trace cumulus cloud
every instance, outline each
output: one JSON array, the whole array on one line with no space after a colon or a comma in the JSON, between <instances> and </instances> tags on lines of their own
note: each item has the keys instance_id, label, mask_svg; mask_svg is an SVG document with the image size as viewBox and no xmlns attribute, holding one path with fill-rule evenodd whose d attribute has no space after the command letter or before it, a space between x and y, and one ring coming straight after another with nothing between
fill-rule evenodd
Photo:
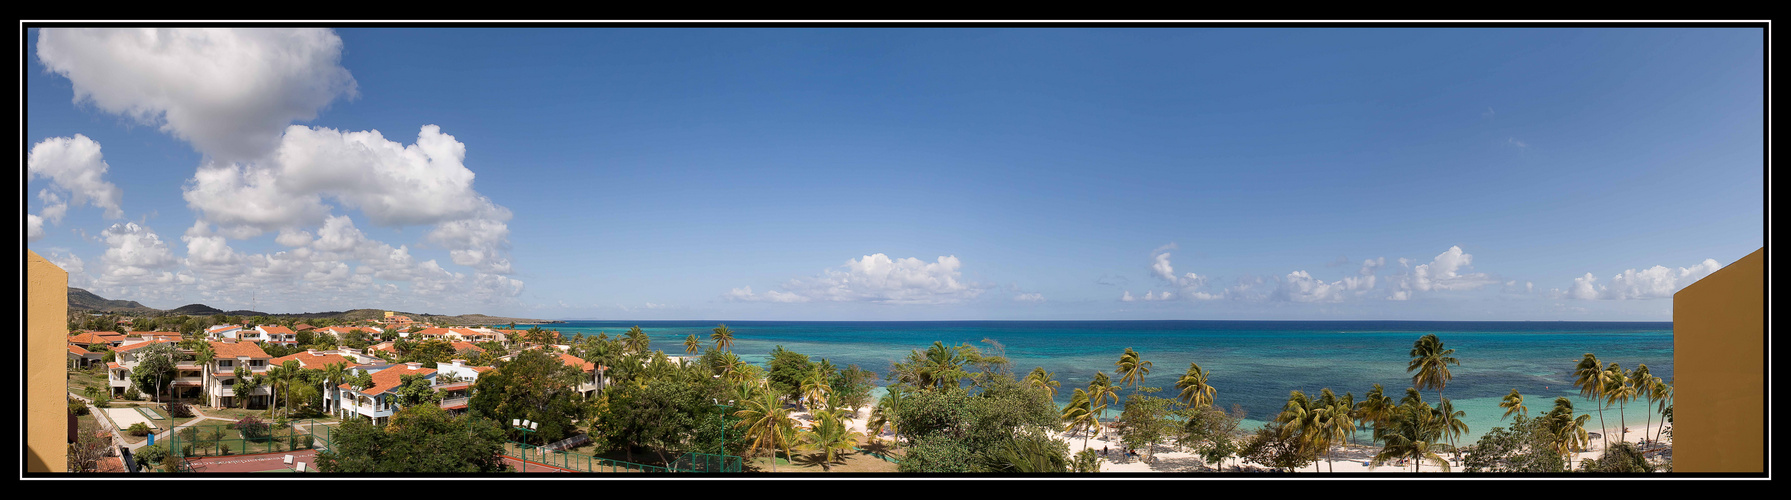
<instances>
[{"instance_id":1,"label":"cumulus cloud","mask_svg":"<svg viewBox=\"0 0 1791 500\"><path fill-rule=\"evenodd\" d=\"M27 214L28 241L35 241L40 239L44 236L43 225L43 219L36 215L31 214Z\"/></svg>"},{"instance_id":2,"label":"cumulus cloud","mask_svg":"<svg viewBox=\"0 0 1791 500\"><path fill-rule=\"evenodd\" d=\"M792 279L781 286L782 292L772 291L755 295L748 286L732 290L723 296L731 300L748 301L803 302L809 301L866 302L902 304L935 304L959 302L974 298L988 287L962 282L960 269L962 263L954 256L942 256L930 263L914 258L894 259L880 253L849 260L838 268L825 270L818 276Z\"/></svg>"},{"instance_id":3,"label":"cumulus cloud","mask_svg":"<svg viewBox=\"0 0 1791 500\"><path fill-rule=\"evenodd\" d=\"M1369 259L1364 261L1356 276L1351 276L1332 282L1314 278L1304 270L1296 271L1279 280L1280 284L1270 297L1280 300L1296 302L1340 302L1346 299L1360 297L1374 289L1377 281L1376 270L1385 265L1385 257L1375 259Z\"/></svg>"},{"instance_id":4,"label":"cumulus cloud","mask_svg":"<svg viewBox=\"0 0 1791 500\"><path fill-rule=\"evenodd\" d=\"M39 191L39 197L45 201L44 218L54 224L59 224L70 202L76 205L86 204L103 210L106 218L113 219L122 218L121 202L122 191L104 178L109 166L103 159L100 144L83 135L78 134L73 137L48 138L34 145L29 152L27 162L28 180L43 178L50 180L50 186ZM69 198L65 201L58 192L66 192Z\"/></svg>"},{"instance_id":5,"label":"cumulus cloud","mask_svg":"<svg viewBox=\"0 0 1791 500\"><path fill-rule=\"evenodd\" d=\"M101 237L108 248L100 258L101 274L98 279L102 285L163 284L174 282L176 277L171 271L178 263L168 246L149 228L132 223L115 224L102 232Z\"/></svg>"},{"instance_id":6,"label":"cumulus cloud","mask_svg":"<svg viewBox=\"0 0 1791 500\"><path fill-rule=\"evenodd\" d=\"M51 71L71 80L75 102L89 102L106 112L127 116L189 142L199 151L224 163L262 157L279 142L282 129L292 122L315 119L317 111L340 96L354 96L357 83L340 62L343 42L332 30L309 28L191 29L175 28L105 28L83 29L45 28L40 30L36 56Z\"/></svg>"},{"instance_id":7,"label":"cumulus cloud","mask_svg":"<svg viewBox=\"0 0 1791 500\"><path fill-rule=\"evenodd\" d=\"M1609 285L1597 285L1597 278L1591 273L1575 279L1571 288L1566 291L1555 289L1549 295L1555 298L1569 298L1587 300L1616 300L1670 298L1680 289L1723 267L1713 259L1707 259L1689 268L1672 269L1658 265L1643 270L1629 269L1620 274L1613 276Z\"/></svg>"},{"instance_id":8,"label":"cumulus cloud","mask_svg":"<svg viewBox=\"0 0 1791 500\"><path fill-rule=\"evenodd\" d=\"M1466 253L1458 246L1453 246L1428 263L1411 267L1413 261L1403 258L1399 259L1400 264L1411 269L1410 273L1399 276L1395 281L1393 290L1388 298L1392 300L1407 300L1412 298L1416 292L1463 290L1470 290L1499 283L1497 279L1486 273L1470 273L1464 271L1472 266L1472 255Z\"/></svg>"},{"instance_id":9,"label":"cumulus cloud","mask_svg":"<svg viewBox=\"0 0 1791 500\"><path fill-rule=\"evenodd\" d=\"M1039 293L1021 293L1013 297L1013 301L1024 302L1042 302L1046 299Z\"/></svg>"}]
</instances>

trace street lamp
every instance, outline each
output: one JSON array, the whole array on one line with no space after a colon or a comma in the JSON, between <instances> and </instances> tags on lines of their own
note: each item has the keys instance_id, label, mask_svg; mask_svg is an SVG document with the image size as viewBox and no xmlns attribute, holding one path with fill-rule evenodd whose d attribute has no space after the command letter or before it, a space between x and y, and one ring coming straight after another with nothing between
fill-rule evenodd
<instances>
[{"instance_id":1,"label":"street lamp","mask_svg":"<svg viewBox=\"0 0 1791 500\"><path fill-rule=\"evenodd\" d=\"M538 428L538 423L525 419L512 419L512 427L525 433L524 442L522 443L523 449L523 472L526 472L527 458L527 450L530 445L526 441L529 434L535 432Z\"/></svg>"},{"instance_id":2,"label":"street lamp","mask_svg":"<svg viewBox=\"0 0 1791 500\"><path fill-rule=\"evenodd\" d=\"M725 433L726 425L724 416L718 416L718 420L720 420L722 424L721 429L721 441L717 455L725 456ZM732 404L735 403L735 400L730 400L728 405L721 404L718 399L712 398L712 402L714 402L716 407L732 408Z\"/></svg>"}]
</instances>

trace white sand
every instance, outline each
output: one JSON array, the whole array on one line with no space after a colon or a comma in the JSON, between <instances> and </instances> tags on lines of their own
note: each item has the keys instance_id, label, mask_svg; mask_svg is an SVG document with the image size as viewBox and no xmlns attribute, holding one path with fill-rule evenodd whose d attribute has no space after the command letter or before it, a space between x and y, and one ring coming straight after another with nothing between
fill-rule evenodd
<instances>
[{"instance_id":1,"label":"white sand","mask_svg":"<svg viewBox=\"0 0 1791 500\"><path fill-rule=\"evenodd\" d=\"M1124 447L1112 431L1085 438L1082 432L1059 433L1057 437L1068 444L1072 456L1086 448L1099 451L1106 446L1109 454L1101 460L1101 472L1188 472L1213 471L1214 468L1197 455L1168 446L1157 446L1153 460L1147 463L1143 458L1128 459L1124 458ZM1317 469L1310 465L1294 472L1354 472L1413 472L1409 462L1404 465L1390 464L1374 467L1366 464L1380 447L1361 444L1335 447L1328 462L1322 458L1317 463ZM1651 440L1663 423L1655 422L1645 428L1640 425L1631 425L1622 438L1633 443L1645 438ZM1581 459L1596 459L1602 454L1604 439L1593 438L1587 450L1575 454L1572 460L1576 467ZM849 430L869 435L866 430L870 409L864 407L848 421ZM1224 460L1228 472L1234 467L1263 467L1234 457ZM792 416L803 426L812 425L815 420L809 412L793 412ZM1451 459L1450 472L1460 472L1464 469L1459 462L1453 462L1454 454L1445 454L1445 458ZM1618 437L1619 425L1608 422L1611 426L1608 431L1613 443ZM1419 472L1437 472L1441 469L1426 461ZM888 441L895 437L886 427L878 438ZM1670 447L1671 437L1663 435L1661 441ZM1464 447L1473 443L1462 443Z\"/></svg>"},{"instance_id":2,"label":"white sand","mask_svg":"<svg viewBox=\"0 0 1791 500\"><path fill-rule=\"evenodd\" d=\"M1109 432L1102 435L1090 437L1086 440L1086 448L1100 451L1104 445L1110 451L1101 464L1101 472L1187 472L1212 471L1213 467L1196 455L1167 446L1157 446L1153 461L1146 463L1143 458L1125 459L1123 446L1116 435ZM1332 452L1329 463L1322 456L1315 469L1311 464L1294 472L1353 472L1413 472L1410 462L1404 465L1390 464L1374 467L1367 464L1380 447L1357 444L1349 446L1338 446ZM1633 424L1622 438L1633 443L1643 439L1644 433L1651 440L1661 424L1657 422L1645 428ZM1576 453L1572 459L1576 467L1581 459L1597 459L1603 452L1603 439L1593 438L1587 451ZM1068 443L1072 456L1084 449L1084 435L1079 433L1061 433L1058 437ZM1246 467L1261 466L1232 457L1225 460L1227 470L1240 465ZM1444 454L1444 458L1451 459L1450 472L1462 472L1465 468L1453 460L1453 454ZM1419 472L1439 472L1440 468L1426 461ZM1619 426L1614 425L1609 429L1611 439L1615 442ZM1661 441L1670 447L1672 438L1662 435Z\"/></svg>"}]
</instances>

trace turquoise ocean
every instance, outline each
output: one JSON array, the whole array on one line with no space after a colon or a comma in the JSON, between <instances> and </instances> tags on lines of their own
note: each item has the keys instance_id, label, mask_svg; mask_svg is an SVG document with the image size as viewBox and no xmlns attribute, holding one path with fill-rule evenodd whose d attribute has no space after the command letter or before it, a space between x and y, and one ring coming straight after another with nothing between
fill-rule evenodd
<instances>
[{"instance_id":1,"label":"turquoise ocean","mask_svg":"<svg viewBox=\"0 0 1791 500\"><path fill-rule=\"evenodd\" d=\"M1115 363L1128 346L1154 365L1143 386L1163 388L1157 396L1174 397L1174 383L1193 362L1209 372L1209 383L1217 389L1216 404L1225 409L1237 404L1248 413L1244 426L1253 429L1274 416L1294 389L1315 397L1322 388L1355 395L1358 400L1378 382L1396 400L1413 384L1406 368L1412 343L1425 334L1436 334L1460 361L1442 394L1467 416L1469 443L1490 428L1504 425L1499 401L1514 388L1522 394L1532 416L1550 409L1556 396L1569 397L1578 412L1594 414L1590 428L1600 425L1595 404L1579 396L1572 384L1572 369L1586 352L1630 370L1645 363L1652 374L1670 382L1673 377L1673 325L1668 322L1443 322L1421 321L1007 321L819 322L742 321L725 323L735 334L734 352L747 362L764 366L775 345L844 367L852 364L887 376L891 364L938 341L951 345L969 343L989 351L985 339L1000 343L1020 378L1037 366L1051 372L1062 385L1056 397L1058 405L1067 404L1072 388L1085 387L1099 370L1114 378ZM569 334L618 336L637 324L651 338L651 347L671 355L685 354L684 339L693 333L709 348L708 336L718 321L573 321L545 326ZM1653 408L1640 400L1626 404L1623 421L1638 430ZM1613 405L1604 411L1605 427L1619 427L1618 407ZM1435 390L1425 390L1425 402L1436 403ZM1107 415L1117 417L1118 404Z\"/></svg>"}]
</instances>

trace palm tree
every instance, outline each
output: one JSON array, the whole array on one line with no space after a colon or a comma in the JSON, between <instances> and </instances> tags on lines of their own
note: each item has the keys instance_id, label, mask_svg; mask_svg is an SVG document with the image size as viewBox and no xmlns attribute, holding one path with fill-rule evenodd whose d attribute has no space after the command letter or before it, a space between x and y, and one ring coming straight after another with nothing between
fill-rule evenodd
<instances>
[{"instance_id":1,"label":"palm tree","mask_svg":"<svg viewBox=\"0 0 1791 500\"><path fill-rule=\"evenodd\" d=\"M650 338L637 326L633 326L625 335L624 345L626 346L628 352L636 354L645 354L649 352Z\"/></svg>"},{"instance_id":2,"label":"palm tree","mask_svg":"<svg viewBox=\"0 0 1791 500\"><path fill-rule=\"evenodd\" d=\"M1104 428L1098 425L1100 416L1108 406L1110 400L1114 405L1119 402L1117 395L1117 387L1113 386L1110 378L1103 372L1097 372L1090 384L1087 391L1094 419L1097 423L1097 433L1104 433Z\"/></svg>"},{"instance_id":3,"label":"palm tree","mask_svg":"<svg viewBox=\"0 0 1791 500\"><path fill-rule=\"evenodd\" d=\"M1513 388L1511 393L1504 397L1499 406L1507 410L1501 418L1501 420L1510 417L1514 412L1522 416L1527 416L1527 408L1523 403L1523 398L1517 389Z\"/></svg>"},{"instance_id":4,"label":"palm tree","mask_svg":"<svg viewBox=\"0 0 1791 500\"><path fill-rule=\"evenodd\" d=\"M716 343L716 348L722 350L730 350L733 343L733 333L725 324L721 324L717 328L713 329L713 332L710 337Z\"/></svg>"},{"instance_id":5,"label":"palm tree","mask_svg":"<svg viewBox=\"0 0 1791 500\"><path fill-rule=\"evenodd\" d=\"M1099 410L1091 403L1090 394L1083 389L1078 388L1073 390L1072 399L1062 412L1060 418L1066 425L1066 430L1073 432L1077 429L1082 429L1084 436L1084 448L1086 448L1087 440L1093 432L1093 428L1099 425L1097 414Z\"/></svg>"},{"instance_id":6,"label":"palm tree","mask_svg":"<svg viewBox=\"0 0 1791 500\"><path fill-rule=\"evenodd\" d=\"M826 398L831 391L825 373L817 366L803 378L799 389L807 403L807 407L812 411L826 407Z\"/></svg>"},{"instance_id":7,"label":"palm tree","mask_svg":"<svg viewBox=\"0 0 1791 500\"><path fill-rule=\"evenodd\" d=\"M1661 432L1666 428L1666 417L1672 406L1673 388L1657 376L1652 378L1650 392L1657 401L1656 411L1663 415L1663 423L1661 427L1657 429L1655 442L1659 441Z\"/></svg>"},{"instance_id":8,"label":"palm tree","mask_svg":"<svg viewBox=\"0 0 1791 500\"><path fill-rule=\"evenodd\" d=\"M776 395L770 391L765 391L757 397L744 401L743 408L734 414L742 419L734 425L746 429L746 437L751 440L749 450L755 452L762 449L769 449L772 453L772 469L775 473L776 451L781 448L788 457L790 455L789 438L795 427L795 421Z\"/></svg>"},{"instance_id":9,"label":"palm tree","mask_svg":"<svg viewBox=\"0 0 1791 500\"><path fill-rule=\"evenodd\" d=\"M1565 457L1570 457L1566 461L1567 468L1571 471L1573 464L1569 454L1583 449L1589 442L1588 434L1584 427L1591 415L1581 415L1577 417L1573 416L1574 411L1571 401L1564 397L1558 397L1555 401L1554 408L1543 418L1547 419L1545 424L1546 428L1553 437L1556 444L1556 453Z\"/></svg>"},{"instance_id":10,"label":"palm tree","mask_svg":"<svg viewBox=\"0 0 1791 500\"><path fill-rule=\"evenodd\" d=\"M684 343L687 353L692 354L696 354L700 349L700 343L693 333L687 337Z\"/></svg>"},{"instance_id":11,"label":"palm tree","mask_svg":"<svg viewBox=\"0 0 1791 500\"><path fill-rule=\"evenodd\" d=\"M823 455L822 463L824 471L831 471L830 466L836 459L838 453L855 449L855 445L858 438L863 437L861 433L851 431L834 412L821 412L819 421L810 431L802 433L801 439L806 448L819 452Z\"/></svg>"},{"instance_id":12,"label":"palm tree","mask_svg":"<svg viewBox=\"0 0 1791 500\"><path fill-rule=\"evenodd\" d=\"M1449 441L1452 450L1458 461L1460 457L1460 451L1455 444L1455 440L1470 430L1461 417L1465 416L1465 412L1453 409L1451 401L1443 397L1437 407L1437 412L1440 417L1439 422L1443 429L1443 433Z\"/></svg>"},{"instance_id":13,"label":"palm tree","mask_svg":"<svg viewBox=\"0 0 1791 500\"><path fill-rule=\"evenodd\" d=\"M1630 373L1622 369L1619 364L1612 362L1605 371L1605 389L1606 405L1614 402L1619 405L1620 428L1627 429L1626 417L1623 413L1624 404L1638 395L1638 389L1629 383L1630 379ZM1625 435L1620 431L1620 443Z\"/></svg>"},{"instance_id":14,"label":"palm tree","mask_svg":"<svg viewBox=\"0 0 1791 500\"><path fill-rule=\"evenodd\" d=\"M1150 371L1152 363L1141 359L1139 354L1132 349L1128 347L1116 363L1116 374L1121 375L1121 382L1125 387L1130 388L1141 382Z\"/></svg>"},{"instance_id":15,"label":"palm tree","mask_svg":"<svg viewBox=\"0 0 1791 500\"><path fill-rule=\"evenodd\" d=\"M1586 353L1576 366L1574 372L1575 378L1574 385L1581 389L1580 394L1584 397L1591 399L1603 399L1606 385L1604 367L1598 359L1591 353ZM1599 406L1600 429L1604 427L1602 412L1603 406ZM1607 448L1608 450L1608 439L1604 439Z\"/></svg>"},{"instance_id":16,"label":"palm tree","mask_svg":"<svg viewBox=\"0 0 1791 500\"><path fill-rule=\"evenodd\" d=\"M1041 367L1035 367L1035 369L1025 377L1024 381L1028 387L1039 388L1048 391L1053 398L1062 384L1058 381L1054 380L1054 374L1046 371Z\"/></svg>"},{"instance_id":17,"label":"palm tree","mask_svg":"<svg viewBox=\"0 0 1791 500\"><path fill-rule=\"evenodd\" d=\"M1389 424L1396 408L1394 401L1389 397L1384 395L1383 387L1377 383L1365 396L1365 398L1358 407L1358 418L1373 425L1374 429L1378 430ZM1371 439L1378 441L1378 434L1371 434Z\"/></svg>"},{"instance_id":18,"label":"palm tree","mask_svg":"<svg viewBox=\"0 0 1791 500\"><path fill-rule=\"evenodd\" d=\"M283 364L270 367L266 374L272 382L271 387L276 393L284 389L287 396L287 413L290 414L291 407L290 394L290 385L300 378L300 366L297 360L288 360ZM273 405L270 404L270 417L273 413Z\"/></svg>"},{"instance_id":19,"label":"palm tree","mask_svg":"<svg viewBox=\"0 0 1791 500\"><path fill-rule=\"evenodd\" d=\"M1410 352L1411 360L1408 366L1407 372L1417 371L1412 378L1414 388L1433 388L1438 391L1440 400L1444 386L1452 377L1447 366L1452 364L1459 367L1459 361L1452 356L1454 349L1445 349L1442 341L1435 334L1427 334L1415 342Z\"/></svg>"},{"instance_id":20,"label":"palm tree","mask_svg":"<svg viewBox=\"0 0 1791 500\"><path fill-rule=\"evenodd\" d=\"M1322 421L1318 415L1318 405L1299 390L1290 391L1289 399L1275 419L1282 432L1281 439L1294 439L1302 450L1318 449L1318 443L1322 441L1321 434ZM1318 466L1315 461L1315 473Z\"/></svg>"},{"instance_id":21,"label":"palm tree","mask_svg":"<svg viewBox=\"0 0 1791 500\"><path fill-rule=\"evenodd\" d=\"M235 368L234 373L236 381L233 388L233 394L239 398L243 409L248 409L249 403L252 393L262 385L262 378L258 375L253 375L251 371L245 366L240 365Z\"/></svg>"},{"instance_id":22,"label":"palm tree","mask_svg":"<svg viewBox=\"0 0 1791 500\"><path fill-rule=\"evenodd\" d=\"M1375 431L1376 439L1386 443L1382 450L1373 459L1377 465L1390 460L1404 458L1414 461L1415 472L1421 472L1421 463L1427 460L1447 471L1449 467L1448 461L1435 453L1431 448L1442 435L1442 427L1436 424L1434 410L1422 402L1408 398L1407 403L1396 408L1387 425ZM1408 389L1408 395L1415 395L1415 391Z\"/></svg>"},{"instance_id":23,"label":"palm tree","mask_svg":"<svg viewBox=\"0 0 1791 500\"><path fill-rule=\"evenodd\" d=\"M1652 376L1645 364L1639 364L1637 368L1633 371L1628 379L1628 384L1636 391L1631 399L1645 399L1648 405L1652 406L1654 399L1654 393L1652 383ZM1651 413L1645 415L1645 419L1642 440L1646 440L1646 429L1652 424Z\"/></svg>"},{"instance_id":24,"label":"palm tree","mask_svg":"<svg viewBox=\"0 0 1791 500\"><path fill-rule=\"evenodd\" d=\"M730 351L724 351L718 357L718 368L722 376L730 382L739 382L740 369L745 364L738 356Z\"/></svg>"},{"instance_id":25,"label":"palm tree","mask_svg":"<svg viewBox=\"0 0 1791 500\"><path fill-rule=\"evenodd\" d=\"M906 400L907 390L903 385L897 384L889 387L885 396L873 407L868 427L879 430L873 436L880 435L880 430L886 425L890 428L893 435L899 440L901 435L895 419L902 409Z\"/></svg>"},{"instance_id":26,"label":"palm tree","mask_svg":"<svg viewBox=\"0 0 1791 500\"><path fill-rule=\"evenodd\" d=\"M1190 408L1197 410L1209 406L1213 403L1217 390L1207 382L1209 374L1195 363L1190 363L1189 369L1177 382L1175 387L1181 390L1179 399Z\"/></svg>"},{"instance_id":27,"label":"palm tree","mask_svg":"<svg viewBox=\"0 0 1791 500\"><path fill-rule=\"evenodd\" d=\"M321 394L329 394L329 389L337 387L345 381L348 375L347 367L342 363L332 363L327 365L323 368L321 378L323 385ZM336 399L339 407L339 395ZM333 408L329 408L328 410L333 410Z\"/></svg>"}]
</instances>

